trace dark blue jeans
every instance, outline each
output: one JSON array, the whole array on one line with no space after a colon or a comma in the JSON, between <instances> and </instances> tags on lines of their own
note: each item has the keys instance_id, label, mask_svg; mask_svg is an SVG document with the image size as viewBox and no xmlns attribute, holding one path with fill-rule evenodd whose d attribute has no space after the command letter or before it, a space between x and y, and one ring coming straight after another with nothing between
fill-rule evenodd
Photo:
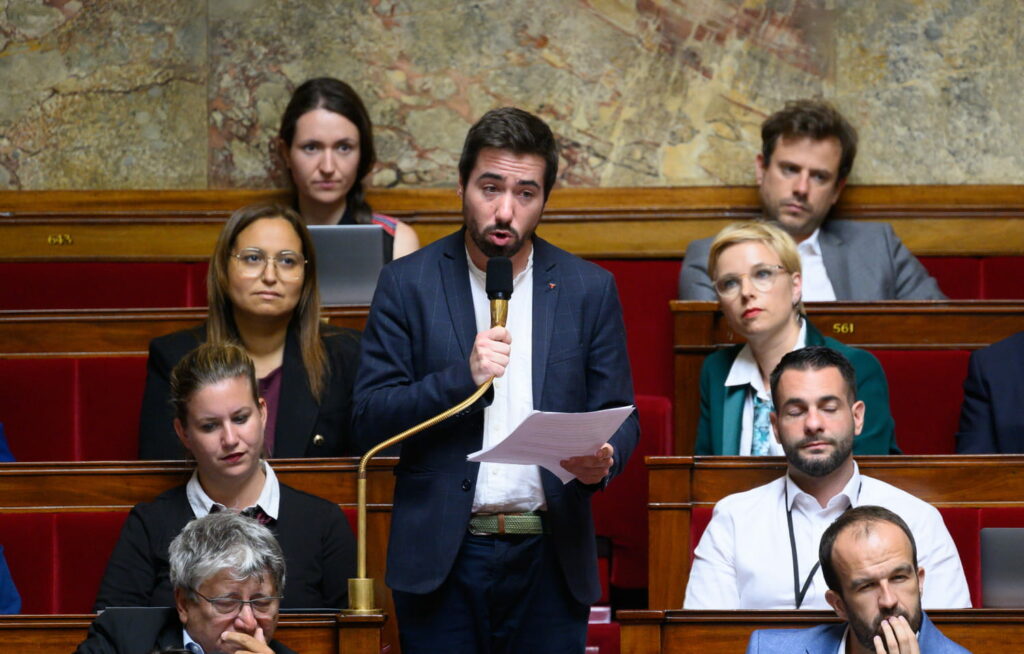
<instances>
[{"instance_id":1,"label":"dark blue jeans","mask_svg":"<svg viewBox=\"0 0 1024 654\"><path fill-rule=\"evenodd\" d=\"M447 653L480 654L526 653L531 654L583 654L585 647L589 607L576 601L570 593L552 547L544 535L516 536L476 536L467 533L448 578L436 591L423 595L393 591L403 654Z\"/></svg>"}]
</instances>

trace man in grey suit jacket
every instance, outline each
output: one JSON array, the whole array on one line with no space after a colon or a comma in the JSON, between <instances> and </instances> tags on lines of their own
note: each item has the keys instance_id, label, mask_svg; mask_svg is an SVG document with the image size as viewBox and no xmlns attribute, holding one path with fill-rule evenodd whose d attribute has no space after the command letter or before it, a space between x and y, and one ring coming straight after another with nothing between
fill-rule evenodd
<instances>
[{"instance_id":1,"label":"man in grey suit jacket","mask_svg":"<svg viewBox=\"0 0 1024 654\"><path fill-rule=\"evenodd\" d=\"M779 223L797 242L803 270L805 300L925 300L946 298L922 265L905 247L888 224L826 219L843 190L856 155L857 137L855 129L828 103L815 100L788 102L785 108L769 117L762 125L762 152L756 157L756 175L764 218ZM706 265L713 236L691 242L686 251L679 279L679 298L686 300L717 300Z\"/></svg>"},{"instance_id":2,"label":"man in grey suit jacket","mask_svg":"<svg viewBox=\"0 0 1024 654\"><path fill-rule=\"evenodd\" d=\"M931 622L921 608L921 592L925 578L925 570L917 566L916 547L911 530L899 516L881 507L861 506L846 511L823 534L819 549L819 559L828 587L825 598L846 624L833 624L798 630L759 630L752 633L746 654L944 654L969 654L967 650L946 638Z\"/></svg>"}]
</instances>

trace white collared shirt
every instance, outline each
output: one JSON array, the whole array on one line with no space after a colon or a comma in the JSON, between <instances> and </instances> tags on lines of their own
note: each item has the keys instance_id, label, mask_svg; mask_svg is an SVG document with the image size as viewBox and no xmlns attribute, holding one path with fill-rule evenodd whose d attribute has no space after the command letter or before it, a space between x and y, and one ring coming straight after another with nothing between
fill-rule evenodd
<instances>
[{"instance_id":1,"label":"white collared shirt","mask_svg":"<svg viewBox=\"0 0 1024 654\"><path fill-rule=\"evenodd\" d=\"M965 575L955 545L938 512L933 506L889 484L860 474L855 463L852 478L824 509L813 497L799 490L787 475L762 486L724 498L715 506L713 516L696 549L685 597L684 609L795 609L791 544L787 524L785 497L788 488L792 512L801 587L817 559L818 545L825 529L847 506L876 505L888 508L906 521L914 535L918 551L918 564L927 571L922 602L925 609L966 608L971 606ZM820 566L814 576L800 609L824 610L830 608L824 597L826 588Z\"/></svg>"},{"instance_id":2,"label":"white collared shirt","mask_svg":"<svg viewBox=\"0 0 1024 654\"><path fill-rule=\"evenodd\" d=\"M265 461L260 461L266 477L261 493L254 506L259 506L271 519L278 520L280 500L280 486L275 474L270 465ZM186 486L186 495L192 511L197 518L206 516L214 504L218 505L221 510L226 509L224 505L217 503L209 497L201 485L198 478L198 469L194 471Z\"/></svg>"},{"instance_id":3,"label":"white collared shirt","mask_svg":"<svg viewBox=\"0 0 1024 654\"><path fill-rule=\"evenodd\" d=\"M500 443L533 411L532 360L533 254L532 249L526 267L513 281L513 292L509 302L506 327L512 336L510 360L503 376L496 378L493 385L494 396L491 405L484 410L483 448L488 448ZM546 503L538 467L512 464L481 463L472 508L472 513L522 512L545 509ZM490 329L490 306L486 294L486 275L474 265L466 251L478 333Z\"/></svg>"},{"instance_id":4,"label":"white collared shirt","mask_svg":"<svg viewBox=\"0 0 1024 654\"><path fill-rule=\"evenodd\" d=\"M755 394L763 400L771 401L770 389L764 387L763 376L749 344L744 344L731 367L724 383L725 387L748 385L748 390L743 407L738 455L752 455L752 446L754 403ZM801 326L793 350L804 348L806 341L806 322L801 319ZM777 437L770 441L768 456L780 456L784 454Z\"/></svg>"},{"instance_id":5,"label":"white collared shirt","mask_svg":"<svg viewBox=\"0 0 1024 654\"><path fill-rule=\"evenodd\" d=\"M829 278L824 263L819 242L820 228L818 228L806 239L797 245L797 250L801 263L803 284L802 289L802 300L807 301L835 301L836 297L833 286Z\"/></svg>"},{"instance_id":6,"label":"white collared shirt","mask_svg":"<svg viewBox=\"0 0 1024 654\"><path fill-rule=\"evenodd\" d=\"M193 652L193 654L205 654L205 651L199 643L193 640L188 632L186 627L182 626L183 636L183 648Z\"/></svg>"}]
</instances>

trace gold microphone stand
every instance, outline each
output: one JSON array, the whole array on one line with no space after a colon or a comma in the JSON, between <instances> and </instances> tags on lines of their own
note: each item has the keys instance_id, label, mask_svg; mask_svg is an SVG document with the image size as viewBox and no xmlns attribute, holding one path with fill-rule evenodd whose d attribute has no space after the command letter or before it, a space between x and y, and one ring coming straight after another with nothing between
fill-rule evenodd
<instances>
[{"instance_id":1,"label":"gold microphone stand","mask_svg":"<svg viewBox=\"0 0 1024 654\"><path fill-rule=\"evenodd\" d=\"M366 566L366 513L367 467L370 460L381 451L441 422L469 407L481 398L493 384L494 376L482 383L474 393L457 405L374 446L361 457L358 470L357 487L357 577L348 579L349 599L349 607L342 612L353 615L379 614L381 609L375 606L373 579L367 577ZM508 300L498 299L490 302L492 328L498 326L505 327L508 308Z\"/></svg>"}]
</instances>

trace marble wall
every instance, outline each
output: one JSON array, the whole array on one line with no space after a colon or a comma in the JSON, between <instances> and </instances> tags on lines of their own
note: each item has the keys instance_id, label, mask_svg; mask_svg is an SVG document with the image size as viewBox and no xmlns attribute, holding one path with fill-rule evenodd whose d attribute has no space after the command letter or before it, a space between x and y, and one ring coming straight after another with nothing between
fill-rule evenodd
<instances>
[{"instance_id":1,"label":"marble wall","mask_svg":"<svg viewBox=\"0 0 1024 654\"><path fill-rule=\"evenodd\" d=\"M330 75L347 80L362 94L374 119L380 164L372 179L377 186L451 186L461 142L469 125L489 108L512 103L540 114L552 125L563 147L562 183L579 186L643 186L751 184L760 122L789 98L822 95L834 101L860 130L863 142L852 182L889 184L1023 183L1024 103L1019 92L1024 51L1024 4L1015 0L523 0L0 0L0 188L259 188L284 184L272 144L289 91L309 76Z\"/></svg>"}]
</instances>

